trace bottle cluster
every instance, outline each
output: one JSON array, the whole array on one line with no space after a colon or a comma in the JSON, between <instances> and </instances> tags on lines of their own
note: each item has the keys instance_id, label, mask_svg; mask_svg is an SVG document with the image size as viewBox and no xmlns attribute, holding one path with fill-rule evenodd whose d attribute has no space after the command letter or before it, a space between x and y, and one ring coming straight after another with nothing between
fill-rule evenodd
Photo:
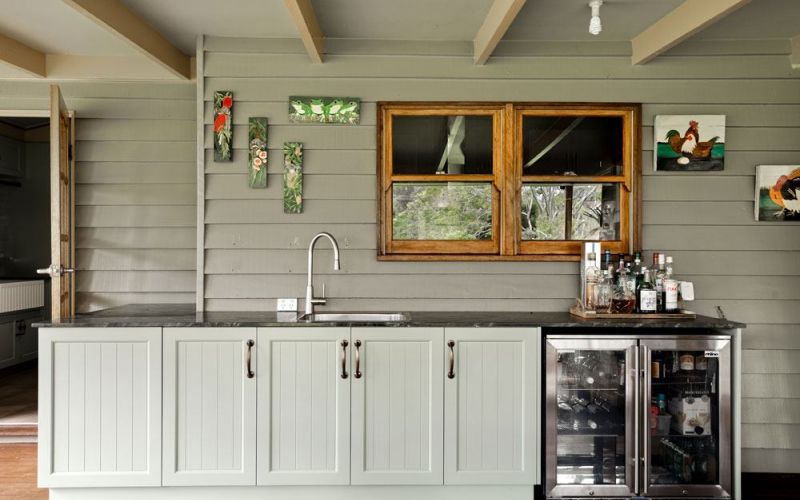
<instances>
[{"instance_id":1,"label":"bottle cluster","mask_svg":"<svg viewBox=\"0 0 800 500\"><path fill-rule=\"evenodd\" d=\"M678 281L673 278L673 258L662 253L653 253L653 265L649 267L642 261L641 253L612 255L607 249L603 256L601 266L595 265L597 255L591 252L588 257L588 263L582 270L584 274L584 309L604 313L625 314L636 313L647 314L679 312L678 303Z\"/></svg>"}]
</instances>

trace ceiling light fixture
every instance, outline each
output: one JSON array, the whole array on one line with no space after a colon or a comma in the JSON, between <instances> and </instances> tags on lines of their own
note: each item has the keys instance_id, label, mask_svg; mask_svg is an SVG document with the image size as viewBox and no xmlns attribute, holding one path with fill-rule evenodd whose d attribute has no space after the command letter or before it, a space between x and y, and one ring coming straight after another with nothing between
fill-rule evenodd
<instances>
[{"instance_id":1,"label":"ceiling light fixture","mask_svg":"<svg viewBox=\"0 0 800 500\"><path fill-rule=\"evenodd\" d=\"M593 0L588 4L591 9L591 19L589 25L589 30L590 34L594 35L598 35L602 32L602 27L601 20L599 16L599 12L600 8L603 4L603 0Z\"/></svg>"}]
</instances>

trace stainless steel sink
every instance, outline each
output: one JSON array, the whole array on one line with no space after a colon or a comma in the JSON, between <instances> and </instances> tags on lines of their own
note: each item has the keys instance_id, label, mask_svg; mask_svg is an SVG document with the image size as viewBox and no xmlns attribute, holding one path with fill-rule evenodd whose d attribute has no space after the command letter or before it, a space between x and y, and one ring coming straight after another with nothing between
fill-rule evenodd
<instances>
[{"instance_id":1,"label":"stainless steel sink","mask_svg":"<svg viewBox=\"0 0 800 500\"><path fill-rule=\"evenodd\" d=\"M357 322L392 323L408 321L409 317L403 313L316 313L312 314L306 314L299 317L299 321L312 322Z\"/></svg>"}]
</instances>

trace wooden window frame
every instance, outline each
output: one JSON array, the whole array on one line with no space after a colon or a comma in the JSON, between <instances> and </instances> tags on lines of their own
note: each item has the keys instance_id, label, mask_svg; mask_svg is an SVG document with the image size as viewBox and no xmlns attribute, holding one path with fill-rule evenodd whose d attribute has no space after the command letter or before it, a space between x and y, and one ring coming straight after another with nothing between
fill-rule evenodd
<instances>
[{"instance_id":1,"label":"wooden window frame","mask_svg":"<svg viewBox=\"0 0 800 500\"><path fill-rule=\"evenodd\" d=\"M523 183L564 185L577 184L618 184L620 240L600 242L602 247L616 253L640 248L641 214L641 105L624 103L547 103L449 102L377 102L377 188L378 260L503 261L576 261L580 259L582 241L567 240L521 241L520 196ZM523 176L522 124L524 116L617 116L623 118L623 173L616 176ZM439 116L444 115L476 115L493 116L493 174L394 175L392 161L392 116ZM492 241L417 240L393 240L392 235L392 186L394 182L492 182Z\"/></svg>"}]
</instances>

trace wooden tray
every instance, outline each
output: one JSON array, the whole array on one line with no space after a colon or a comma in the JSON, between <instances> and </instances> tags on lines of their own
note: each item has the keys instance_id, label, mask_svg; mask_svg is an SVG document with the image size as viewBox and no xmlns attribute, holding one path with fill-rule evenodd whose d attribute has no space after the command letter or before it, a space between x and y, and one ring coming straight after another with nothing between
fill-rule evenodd
<instances>
[{"instance_id":1,"label":"wooden tray","mask_svg":"<svg viewBox=\"0 0 800 500\"><path fill-rule=\"evenodd\" d=\"M576 306L572 306L569 311L572 315L588 319L667 319L678 320L695 319L697 315L693 312L683 310L678 313L655 313L644 314L638 313L624 314L598 313L594 311L586 311Z\"/></svg>"}]
</instances>

